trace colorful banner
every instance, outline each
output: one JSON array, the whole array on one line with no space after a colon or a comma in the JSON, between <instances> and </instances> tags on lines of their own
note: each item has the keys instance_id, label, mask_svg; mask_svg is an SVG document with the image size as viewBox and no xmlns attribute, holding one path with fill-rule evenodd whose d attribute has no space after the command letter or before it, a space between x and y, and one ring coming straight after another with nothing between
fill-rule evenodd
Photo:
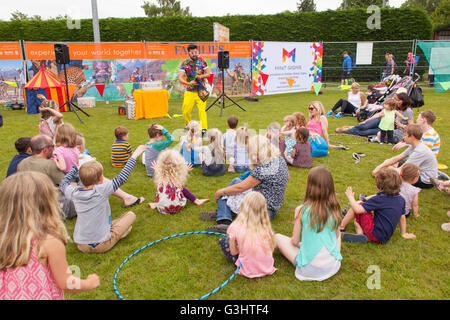
<instances>
[{"instance_id":1,"label":"colorful banner","mask_svg":"<svg viewBox=\"0 0 450 320\"><path fill-rule=\"evenodd\" d=\"M145 48L144 43L140 42L136 43L131 42L129 43L66 43L69 49L70 60L85 60L108 59L145 59ZM55 59L54 48L54 43L47 43L25 42L25 48L26 58L30 60L51 60Z\"/></svg>"},{"instance_id":2,"label":"colorful banner","mask_svg":"<svg viewBox=\"0 0 450 320\"><path fill-rule=\"evenodd\" d=\"M221 43L201 42L199 43L195 43L198 47L199 55L207 59L213 59L217 57L219 51L229 51L230 55L230 58L251 58L251 42L233 42ZM188 58L187 48L190 43L146 43L146 49L147 59L184 59Z\"/></svg>"},{"instance_id":3,"label":"colorful banner","mask_svg":"<svg viewBox=\"0 0 450 320\"><path fill-rule=\"evenodd\" d=\"M229 42L229 28L219 23L215 22L213 23L214 41L217 42Z\"/></svg>"},{"instance_id":4,"label":"colorful banner","mask_svg":"<svg viewBox=\"0 0 450 320\"><path fill-rule=\"evenodd\" d=\"M252 76L252 94L257 95L278 94L296 92L309 91L314 89L313 83L321 82L322 62L323 47L321 43L291 42L287 43L283 42L253 42L253 49Z\"/></svg>"}]
</instances>

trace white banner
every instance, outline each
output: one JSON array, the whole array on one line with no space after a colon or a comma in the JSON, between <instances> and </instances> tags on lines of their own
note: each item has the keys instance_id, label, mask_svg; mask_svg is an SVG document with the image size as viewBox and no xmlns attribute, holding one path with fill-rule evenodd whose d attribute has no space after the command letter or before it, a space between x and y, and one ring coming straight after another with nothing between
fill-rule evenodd
<instances>
[{"instance_id":1,"label":"white banner","mask_svg":"<svg viewBox=\"0 0 450 320\"><path fill-rule=\"evenodd\" d=\"M373 47L373 43L371 42L358 42L357 44L356 61L356 65L371 65L372 63Z\"/></svg>"},{"instance_id":2,"label":"white banner","mask_svg":"<svg viewBox=\"0 0 450 320\"><path fill-rule=\"evenodd\" d=\"M308 91L312 90L314 82L320 82L321 78L322 60L322 43L292 42L258 42L253 44L253 95L262 95L277 94Z\"/></svg>"}]
</instances>

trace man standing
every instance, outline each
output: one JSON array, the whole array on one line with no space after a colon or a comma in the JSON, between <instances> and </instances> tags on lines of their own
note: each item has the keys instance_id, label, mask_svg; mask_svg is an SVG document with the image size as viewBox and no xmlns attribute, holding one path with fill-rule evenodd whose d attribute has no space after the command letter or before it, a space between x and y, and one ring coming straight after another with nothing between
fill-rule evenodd
<instances>
[{"instance_id":1,"label":"man standing","mask_svg":"<svg viewBox=\"0 0 450 320\"><path fill-rule=\"evenodd\" d=\"M351 78L352 62L352 60L347 51L344 51L343 54L344 60L342 65L343 71L341 78L341 85L344 85L344 82Z\"/></svg>"},{"instance_id":2,"label":"man standing","mask_svg":"<svg viewBox=\"0 0 450 320\"><path fill-rule=\"evenodd\" d=\"M194 44L190 44L187 48L189 59L186 59L181 65L178 77L179 82L186 86L186 90L184 95L184 99L182 107L182 111L185 122L187 125L191 120L191 114L195 104L197 105L202 131L202 136L206 135L207 125L206 102L201 100L198 94L199 90L205 87L204 80L210 76L210 71L206 62L203 58L198 56L198 47ZM187 81L185 78L186 75Z\"/></svg>"}]
</instances>

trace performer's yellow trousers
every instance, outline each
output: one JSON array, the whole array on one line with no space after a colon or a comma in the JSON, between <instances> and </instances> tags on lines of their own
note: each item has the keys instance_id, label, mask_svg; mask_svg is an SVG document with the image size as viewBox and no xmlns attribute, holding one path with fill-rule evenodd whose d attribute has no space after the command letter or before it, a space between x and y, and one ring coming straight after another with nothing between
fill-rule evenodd
<instances>
[{"instance_id":1,"label":"performer's yellow trousers","mask_svg":"<svg viewBox=\"0 0 450 320\"><path fill-rule=\"evenodd\" d=\"M182 107L182 111L185 122L187 125L191 120L191 115L195 104L197 104L199 119L201 123L201 128L207 130L207 120L206 109L206 102L203 102L199 97L197 92L185 91L184 95L184 99Z\"/></svg>"}]
</instances>

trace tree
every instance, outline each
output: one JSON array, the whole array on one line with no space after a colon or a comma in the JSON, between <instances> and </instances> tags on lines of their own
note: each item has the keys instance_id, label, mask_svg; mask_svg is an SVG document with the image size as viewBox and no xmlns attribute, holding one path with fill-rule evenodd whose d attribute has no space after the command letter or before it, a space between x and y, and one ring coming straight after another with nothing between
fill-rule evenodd
<instances>
[{"instance_id":1,"label":"tree","mask_svg":"<svg viewBox=\"0 0 450 320\"><path fill-rule=\"evenodd\" d=\"M315 0L301 0L301 1L297 3L297 12L305 12L316 11L316 5L314 1Z\"/></svg>"},{"instance_id":2,"label":"tree","mask_svg":"<svg viewBox=\"0 0 450 320\"><path fill-rule=\"evenodd\" d=\"M450 24L450 0L442 0L431 15L431 18L433 22L433 26L436 27L442 26Z\"/></svg>"},{"instance_id":3,"label":"tree","mask_svg":"<svg viewBox=\"0 0 450 320\"><path fill-rule=\"evenodd\" d=\"M17 10L12 13L11 14L11 21L42 21L42 17L38 15L28 16L28 15Z\"/></svg>"},{"instance_id":4,"label":"tree","mask_svg":"<svg viewBox=\"0 0 450 320\"><path fill-rule=\"evenodd\" d=\"M383 0L342 0L342 2L339 8L337 9L344 9L344 3L346 3L346 9L351 9L360 8L367 9L370 5L375 5L379 7L383 7ZM386 8L389 4L389 0L384 1Z\"/></svg>"},{"instance_id":5,"label":"tree","mask_svg":"<svg viewBox=\"0 0 450 320\"><path fill-rule=\"evenodd\" d=\"M192 16L189 7L183 8L181 6L180 1L172 0L156 0L157 4L150 3L144 0L144 4L140 7L144 9L145 13L148 17L176 16Z\"/></svg>"},{"instance_id":6,"label":"tree","mask_svg":"<svg viewBox=\"0 0 450 320\"><path fill-rule=\"evenodd\" d=\"M402 8L409 7L418 8L426 10L429 13L427 14L431 14L435 11L439 4L442 0L408 0L401 5Z\"/></svg>"}]
</instances>

